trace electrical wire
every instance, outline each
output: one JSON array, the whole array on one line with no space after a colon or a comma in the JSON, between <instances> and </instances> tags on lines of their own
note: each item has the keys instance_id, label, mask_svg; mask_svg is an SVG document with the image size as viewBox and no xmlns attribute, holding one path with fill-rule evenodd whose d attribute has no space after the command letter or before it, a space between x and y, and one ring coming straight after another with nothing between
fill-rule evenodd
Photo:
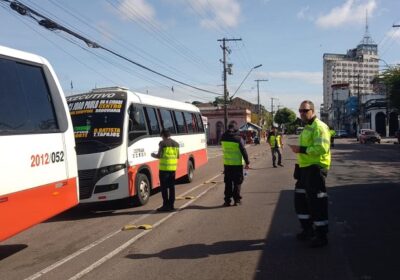
<instances>
[{"instance_id":1,"label":"electrical wire","mask_svg":"<svg viewBox=\"0 0 400 280\"><path fill-rule=\"evenodd\" d=\"M77 38L86 43L88 47L102 49L116 56L137 66L159 76L177 83L197 90L214 94L221 95L221 94L200 88L181 81L173 78L166 75L141 64L114 51L101 45L96 42L89 39L59 24L44 16L32 9L18 1L2 0L2 1L10 3L10 7L21 15L25 15L31 18L37 22L44 27L52 31L57 30L63 31Z\"/></svg>"},{"instance_id":2,"label":"electrical wire","mask_svg":"<svg viewBox=\"0 0 400 280\"><path fill-rule=\"evenodd\" d=\"M143 29L162 44L166 46L175 52L179 55L185 58L195 64L206 73L209 74L210 67L204 64L203 60L192 53L191 50L175 39L164 31L152 20L135 10L135 6L134 8L131 4L124 6L125 10L135 16L133 20L132 17L128 17L128 20L132 21L139 24ZM119 6L109 0L105 0L119 12L120 12L121 1Z\"/></svg>"}]
</instances>

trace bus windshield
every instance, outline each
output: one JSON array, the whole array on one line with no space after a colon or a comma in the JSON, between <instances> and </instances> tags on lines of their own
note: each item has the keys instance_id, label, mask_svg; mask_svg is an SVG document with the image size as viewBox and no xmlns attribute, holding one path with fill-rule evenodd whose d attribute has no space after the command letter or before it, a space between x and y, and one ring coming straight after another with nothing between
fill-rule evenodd
<instances>
[{"instance_id":1,"label":"bus windshield","mask_svg":"<svg viewBox=\"0 0 400 280\"><path fill-rule=\"evenodd\" d=\"M77 154L87 154L107 151L121 145L123 137L123 129L125 106L125 100L119 99L113 99L111 100L90 100L71 102L69 104L69 108L73 123Z\"/></svg>"}]
</instances>

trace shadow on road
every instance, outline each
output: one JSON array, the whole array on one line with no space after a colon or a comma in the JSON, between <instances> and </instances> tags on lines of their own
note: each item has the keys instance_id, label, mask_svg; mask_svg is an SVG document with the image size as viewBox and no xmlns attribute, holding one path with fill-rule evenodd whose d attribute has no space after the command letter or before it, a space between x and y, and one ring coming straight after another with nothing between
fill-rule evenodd
<instances>
[{"instance_id":1,"label":"shadow on road","mask_svg":"<svg viewBox=\"0 0 400 280\"><path fill-rule=\"evenodd\" d=\"M277 279L281 280L298 279L338 279L342 280L359 279L400 279L400 267L398 263L398 255L400 251L400 220L398 216L400 212L400 206L398 202L400 195L400 184L369 184L365 185L352 185L329 188L330 214L330 243L327 247L315 249L308 248L307 244L295 240L295 234L299 229L292 206L293 196L293 191L282 191L270 229L266 240L266 245L259 263L255 279Z\"/></svg>"},{"instance_id":2,"label":"shadow on road","mask_svg":"<svg viewBox=\"0 0 400 280\"><path fill-rule=\"evenodd\" d=\"M234 241L227 241L217 242L210 245L204 244L193 244L187 245L166 249L158 253L152 254L130 254L126 256L126 258L135 259L139 259L152 258L154 257L162 259L193 259L206 258L212 255L230 254L233 253L246 251L263 250L265 244L265 240L236 240Z\"/></svg>"},{"instance_id":3,"label":"shadow on road","mask_svg":"<svg viewBox=\"0 0 400 280\"><path fill-rule=\"evenodd\" d=\"M28 245L24 244L14 244L12 245L0 245L0 260L2 260L10 256L19 252L28 247Z\"/></svg>"}]
</instances>

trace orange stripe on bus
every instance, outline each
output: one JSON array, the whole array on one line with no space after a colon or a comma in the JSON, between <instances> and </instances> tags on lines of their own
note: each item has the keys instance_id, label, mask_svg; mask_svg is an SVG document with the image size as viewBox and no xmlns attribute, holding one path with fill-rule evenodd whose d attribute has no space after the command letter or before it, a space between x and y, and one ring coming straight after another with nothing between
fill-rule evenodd
<instances>
[{"instance_id":1,"label":"orange stripe on bus","mask_svg":"<svg viewBox=\"0 0 400 280\"><path fill-rule=\"evenodd\" d=\"M201 150L195 151L188 153L184 154L180 154L180 157L178 161L178 166L176 172L176 179L187 175L187 162L190 155L194 157L195 163L195 167L198 168L208 162L207 152L206 148ZM152 189L158 188L160 183L159 180L159 176L158 172L159 172L158 166L159 164L157 159L153 161L145 163L150 169L152 176L151 181L152 179ZM130 166L128 172L129 190L129 194L132 196L136 195L135 184L135 180L136 176L139 166Z\"/></svg>"},{"instance_id":2,"label":"orange stripe on bus","mask_svg":"<svg viewBox=\"0 0 400 280\"><path fill-rule=\"evenodd\" d=\"M26 229L78 204L77 183L77 178L72 178L61 181L64 185L60 188L60 181L57 182L36 187L26 190L1 196L0 199L4 203L0 203L0 219L1 223L0 230L0 242Z\"/></svg>"}]
</instances>

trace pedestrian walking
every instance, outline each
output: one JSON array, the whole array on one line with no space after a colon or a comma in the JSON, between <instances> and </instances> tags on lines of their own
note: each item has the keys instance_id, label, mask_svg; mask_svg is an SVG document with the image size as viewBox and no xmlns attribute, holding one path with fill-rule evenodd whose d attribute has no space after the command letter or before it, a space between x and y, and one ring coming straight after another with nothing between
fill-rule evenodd
<instances>
[{"instance_id":1,"label":"pedestrian walking","mask_svg":"<svg viewBox=\"0 0 400 280\"><path fill-rule=\"evenodd\" d=\"M302 121L306 124L299 138L299 145L290 145L293 152L297 154L298 163L295 169L294 176L297 181L295 189L295 209L303 231L296 235L297 239L303 241L310 240L310 247L321 247L327 245L328 241L327 237L328 229L328 198L325 180L331 163L330 142L330 136L329 127L323 122L316 117L314 105L311 101L306 100L301 103L299 111Z\"/></svg>"},{"instance_id":2,"label":"pedestrian walking","mask_svg":"<svg viewBox=\"0 0 400 280\"><path fill-rule=\"evenodd\" d=\"M282 135L278 132L276 127L272 125L271 131L268 136L267 141L270 146L271 150L273 167L277 168L276 162L277 156L275 155L278 155L278 165L282 167L283 167L282 160L282 155L281 150L283 147Z\"/></svg>"},{"instance_id":3,"label":"pedestrian walking","mask_svg":"<svg viewBox=\"0 0 400 280\"><path fill-rule=\"evenodd\" d=\"M152 153L151 156L159 159L159 171L160 187L162 195L163 201L163 205L156 211L171 211L175 210L174 206L175 196L175 173L177 168L179 156L179 145L177 142L170 138L170 131L163 129L160 134L162 140L159 144L159 149L157 153Z\"/></svg>"},{"instance_id":4,"label":"pedestrian walking","mask_svg":"<svg viewBox=\"0 0 400 280\"><path fill-rule=\"evenodd\" d=\"M245 169L248 169L250 164L247 152L240 136L238 132L233 124L229 124L228 129L222 136L221 141L222 148L223 152L224 170L224 180L225 184L224 199L224 206L230 206L232 197L234 201L234 205L240 204L242 198L240 194L241 190L241 185L244 179L243 172L243 160L245 163Z\"/></svg>"}]
</instances>

